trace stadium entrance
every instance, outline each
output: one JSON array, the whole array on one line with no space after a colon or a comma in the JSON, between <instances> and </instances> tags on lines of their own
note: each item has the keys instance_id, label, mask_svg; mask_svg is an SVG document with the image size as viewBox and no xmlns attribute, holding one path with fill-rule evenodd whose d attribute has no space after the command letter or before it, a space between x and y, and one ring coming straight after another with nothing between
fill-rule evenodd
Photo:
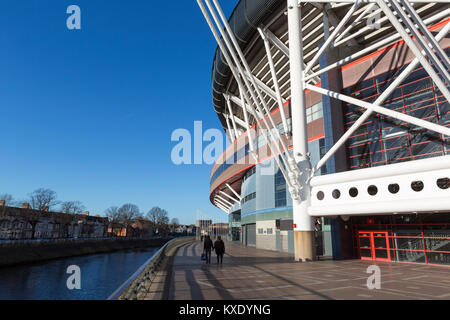
<instances>
[{"instance_id":1,"label":"stadium entrance","mask_svg":"<svg viewBox=\"0 0 450 320\"><path fill-rule=\"evenodd\" d=\"M369 260L390 261L390 248L389 243L388 232L370 232L360 231L358 238L358 244L359 252L361 259L365 260Z\"/></svg>"},{"instance_id":2,"label":"stadium entrance","mask_svg":"<svg viewBox=\"0 0 450 320\"><path fill-rule=\"evenodd\" d=\"M428 264L443 265L450 265L450 213L429 214L419 214L362 217L352 217L350 221L352 233L353 249L354 255L359 258L365 260L370 260L400 262Z\"/></svg>"}]
</instances>

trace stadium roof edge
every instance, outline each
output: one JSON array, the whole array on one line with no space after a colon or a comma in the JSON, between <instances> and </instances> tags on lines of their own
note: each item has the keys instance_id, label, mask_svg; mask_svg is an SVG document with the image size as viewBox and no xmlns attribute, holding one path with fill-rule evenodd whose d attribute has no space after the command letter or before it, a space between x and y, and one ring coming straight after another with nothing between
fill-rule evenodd
<instances>
[{"instance_id":1,"label":"stadium roof edge","mask_svg":"<svg viewBox=\"0 0 450 320\"><path fill-rule=\"evenodd\" d=\"M257 31L257 27L272 14L285 1L275 0L240 0L234 9L228 21L242 49L250 41ZM222 55L219 47L217 46L213 62L212 71L212 90L214 109L219 113L219 110L225 110L225 98L218 92L224 92L224 88L228 81L231 75L231 71ZM218 114L223 127L227 126L224 118Z\"/></svg>"}]
</instances>

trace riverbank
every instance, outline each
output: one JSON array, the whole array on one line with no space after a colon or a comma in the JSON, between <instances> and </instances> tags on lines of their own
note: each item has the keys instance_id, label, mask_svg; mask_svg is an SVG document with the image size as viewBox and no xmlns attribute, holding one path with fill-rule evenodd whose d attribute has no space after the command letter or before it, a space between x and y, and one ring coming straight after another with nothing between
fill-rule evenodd
<instances>
[{"instance_id":1,"label":"riverbank","mask_svg":"<svg viewBox=\"0 0 450 320\"><path fill-rule=\"evenodd\" d=\"M125 283L111 296L110 295L109 300L113 300L117 299L122 300L140 300L144 299L153 300L167 300L169 291L174 258L180 248L190 243L195 243L195 237L182 237L184 238L174 239L162 248L145 264Z\"/></svg>"},{"instance_id":2,"label":"riverbank","mask_svg":"<svg viewBox=\"0 0 450 320\"><path fill-rule=\"evenodd\" d=\"M106 239L104 240L89 240L67 241L59 241L40 243L41 242L18 243L10 243L0 246L0 267L7 267L24 264L77 256L111 252L128 249L154 247L161 247L170 239Z\"/></svg>"}]
</instances>

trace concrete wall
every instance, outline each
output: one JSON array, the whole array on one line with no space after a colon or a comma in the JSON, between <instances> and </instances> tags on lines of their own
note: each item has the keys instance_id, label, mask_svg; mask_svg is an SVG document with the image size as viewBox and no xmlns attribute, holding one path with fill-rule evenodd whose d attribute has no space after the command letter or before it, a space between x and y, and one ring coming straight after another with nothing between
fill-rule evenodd
<instances>
[{"instance_id":1,"label":"concrete wall","mask_svg":"<svg viewBox=\"0 0 450 320\"><path fill-rule=\"evenodd\" d=\"M257 221L256 224L257 233L256 236L256 247L260 249L272 250L276 250L276 226L274 220L270 220L268 221Z\"/></svg>"},{"instance_id":2,"label":"concrete wall","mask_svg":"<svg viewBox=\"0 0 450 320\"><path fill-rule=\"evenodd\" d=\"M11 265L31 263L60 258L109 252L134 248L155 247L159 247L166 243L168 239L150 239L146 240L124 239L112 239L110 240L94 240L72 241L56 241L41 243L43 242L12 243L2 244L0 241L0 267L11 266Z\"/></svg>"}]
</instances>

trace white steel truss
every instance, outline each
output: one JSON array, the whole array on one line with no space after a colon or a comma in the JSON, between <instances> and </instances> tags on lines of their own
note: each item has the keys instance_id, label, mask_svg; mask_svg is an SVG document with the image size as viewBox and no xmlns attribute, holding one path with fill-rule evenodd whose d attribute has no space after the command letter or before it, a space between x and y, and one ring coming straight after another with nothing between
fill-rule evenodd
<instances>
[{"instance_id":1,"label":"white steel truss","mask_svg":"<svg viewBox=\"0 0 450 320\"><path fill-rule=\"evenodd\" d=\"M277 37L270 29L273 22L258 27L258 33L263 41L269 73L266 77L253 72L227 21L217 0L203 0L197 0L238 86L240 99L229 92L227 104L230 113L244 111L246 129L249 133L250 124L247 111L253 116L255 123L263 129L263 134L286 181L294 203L294 217L295 231L310 232L314 230L311 216L341 214L345 213L344 206L334 211L325 205L317 209L318 201L311 196L318 193L317 187L332 189L331 184L345 184L348 177L358 175L353 171L319 177L313 176L373 114L378 114L439 133L444 137L450 137L450 128L384 107L384 103L412 72L420 64L449 104L450 94L448 87L450 80L450 61L439 44L450 32L450 9L447 5L440 10L430 10L436 4L449 2L445 0L287 0L288 33ZM373 103L349 96L322 86L319 77L364 56L402 40L414 58ZM359 118L331 148L313 169L308 154L305 90L310 90L343 102L361 107L366 110ZM450 158L445 156L438 160L414 161L393 167L396 171L391 176L403 176L410 173L421 177L421 166L430 166L435 179L449 174ZM270 113L269 100L273 99L280 109L284 132L289 132L283 106L287 83L289 87L292 115L292 129L293 155L291 155ZM359 43L358 39L368 39L361 48L334 62L318 63L323 54L329 50ZM377 204L362 209L367 203L353 207L349 214L366 214L384 212L387 206L380 203L390 200L389 196L374 198ZM436 211L450 208L448 190L446 193L447 200L438 205L428 198L420 205L415 202L418 211ZM334 23L325 26L330 32L317 36L318 27L313 26L319 19L312 17L319 12L333 19ZM398 213L402 204L409 210L413 207L408 197L395 201ZM428 30L432 24L447 21L435 36ZM289 81L285 80L286 72L279 74L286 65L280 56L289 59ZM341 10L345 7L346 11L338 20L333 10ZM432 169L440 160L445 164L441 171ZM372 25L364 25L364 20L369 18L373 21ZM364 169L368 172L382 172L382 169ZM306 9L307 4L315 6L309 13ZM346 206L351 206L352 199L347 198ZM279 14L273 19L282 19L283 15ZM299 256L306 257L311 255L304 252ZM366 179L375 179L368 173ZM358 181L366 187L367 181ZM232 189L233 194L240 199L239 195ZM380 30L374 29L373 25L378 25ZM277 51L274 55L271 45ZM288 35L289 46L285 43ZM273 60L276 53L278 61ZM240 108L234 109L232 103ZM439 195L445 194L441 189Z\"/></svg>"}]
</instances>

